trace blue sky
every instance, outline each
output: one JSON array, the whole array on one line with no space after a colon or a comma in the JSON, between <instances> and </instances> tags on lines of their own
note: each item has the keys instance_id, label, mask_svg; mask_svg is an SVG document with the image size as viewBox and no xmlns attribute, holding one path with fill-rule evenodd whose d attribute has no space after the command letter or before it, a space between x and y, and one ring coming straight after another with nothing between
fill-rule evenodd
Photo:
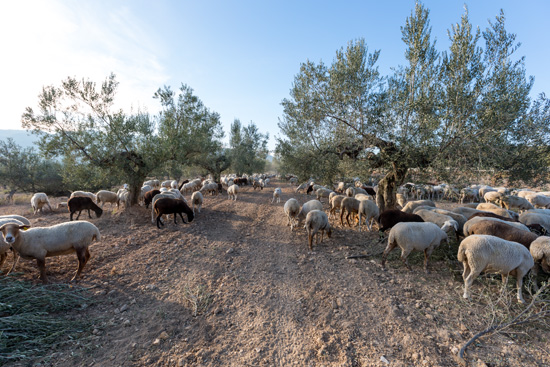
<instances>
[{"instance_id":1,"label":"blue sky","mask_svg":"<svg viewBox=\"0 0 550 367\"><path fill-rule=\"evenodd\" d=\"M120 84L116 105L129 113L131 108L145 108L154 115L159 111L158 101L152 98L153 93L165 84L177 90L182 83L188 84L208 108L219 113L226 133L236 117L243 123L255 122L261 131L270 133L270 149L275 147L274 136L279 134L277 124L282 115L281 100L287 97L300 64L308 60L330 64L336 51L352 40L364 37L370 51L381 50L378 64L383 75L388 75L393 67L404 63L404 50L400 29L414 7L415 0L379 1L167 1L97 1L93 0L65 1L20 0L0 2L0 40L3 48L0 72L1 129L21 129L20 117L26 106L36 107L42 86L59 83L68 76L84 77L100 82L111 72L115 73ZM474 1L432 0L422 2L430 11L432 31L440 51L448 49L447 30L459 20L467 3L471 24L484 30L502 8L505 12L507 31L517 34L517 41L523 43L517 54L526 56L527 73L536 77L532 95L549 91L550 77L547 64L550 57L550 40L547 26L550 15L550 1L478 0Z\"/></svg>"}]
</instances>

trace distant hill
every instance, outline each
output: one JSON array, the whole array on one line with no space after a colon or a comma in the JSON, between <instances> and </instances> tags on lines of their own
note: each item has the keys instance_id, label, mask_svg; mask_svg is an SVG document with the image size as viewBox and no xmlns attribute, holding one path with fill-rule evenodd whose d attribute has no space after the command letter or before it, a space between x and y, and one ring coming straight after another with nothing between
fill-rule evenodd
<instances>
[{"instance_id":1,"label":"distant hill","mask_svg":"<svg viewBox=\"0 0 550 367\"><path fill-rule=\"evenodd\" d=\"M6 140L11 137L15 142L17 144L24 148L30 147L34 147L34 143L38 141L38 136L32 134L24 130L8 130L0 129L0 140Z\"/></svg>"}]
</instances>

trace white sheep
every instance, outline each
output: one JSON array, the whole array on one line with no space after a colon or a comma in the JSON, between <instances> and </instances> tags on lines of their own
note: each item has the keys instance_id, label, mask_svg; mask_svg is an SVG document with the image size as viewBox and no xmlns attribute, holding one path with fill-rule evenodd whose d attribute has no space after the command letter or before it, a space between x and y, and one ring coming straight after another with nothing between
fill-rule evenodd
<instances>
[{"instance_id":1,"label":"white sheep","mask_svg":"<svg viewBox=\"0 0 550 367\"><path fill-rule=\"evenodd\" d=\"M412 270L408 263L408 256L413 250L418 251L423 251L425 256L424 265L425 272L428 273L428 260L433 250L439 246L444 241L448 242L448 237L446 232L454 225L447 223L441 228L435 224L430 222L399 222L390 231L388 239L388 244L382 255L382 268L385 269L385 264L388 254L398 245L401 249L401 259L408 269Z\"/></svg>"},{"instance_id":2,"label":"white sheep","mask_svg":"<svg viewBox=\"0 0 550 367\"><path fill-rule=\"evenodd\" d=\"M218 193L218 184L214 182L210 183L203 184L203 185L199 191L204 194L212 193L210 194L212 195L217 195Z\"/></svg>"},{"instance_id":3,"label":"white sheep","mask_svg":"<svg viewBox=\"0 0 550 367\"><path fill-rule=\"evenodd\" d=\"M11 273L15 268L19 260L19 254L7 243L0 236L0 268L6 260L8 251L11 249L13 256L13 263L11 268L6 274ZM8 223L12 223L17 224L21 226L26 226L30 227L30 221L26 218L21 216L15 215L11 216L0 216L0 226Z\"/></svg>"},{"instance_id":4,"label":"white sheep","mask_svg":"<svg viewBox=\"0 0 550 367\"><path fill-rule=\"evenodd\" d=\"M421 206L427 206L436 207L435 203L433 201L429 200L418 200L414 201L408 201L402 209L403 212L408 213L413 213L415 208Z\"/></svg>"},{"instance_id":5,"label":"white sheep","mask_svg":"<svg viewBox=\"0 0 550 367\"><path fill-rule=\"evenodd\" d=\"M550 274L550 237L545 236L541 236L531 243L529 249L530 252L533 257L535 264L532 270L533 275L536 276L538 273L540 267L542 267L543 271Z\"/></svg>"},{"instance_id":6,"label":"white sheep","mask_svg":"<svg viewBox=\"0 0 550 367\"><path fill-rule=\"evenodd\" d=\"M119 199L118 195L114 192L105 190L101 190L96 193L97 201L99 205L101 202L101 208L103 208L104 204L108 202L109 203L113 206L113 204L117 204L118 207Z\"/></svg>"},{"instance_id":7,"label":"white sheep","mask_svg":"<svg viewBox=\"0 0 550 367\"><path fill-rule=\"evenodd\" d=\"M239 187L237 184L233 184L227 189L228 197L229 200L233 199L235 201L237 200L237 196L239 191Z\"/></svg>"},{"instance_id":8,"label":"white sheep","mask_svg":"<svg viewBox=\"0 0 550 367\"><path fill-rule=\"evenodd\" d=\"M550 208L550 197L539 193L537 194L531 194L526 196L525 198L536 208Z\"/></svg>"},{"instance_id":9,"label":"white sheep","mask_svg":"<svg viewBox=\"0 0 550 367\"><path fill-rule=\"evenodd\" d=\"M118 199L117 204L117 208L121 207L120 206L120 203L123 203L126 209L130 204L130 193L127 189L123 188L117 191L117 195Z\"/></svg>"},{"instance_id":10,"label":"white sheep","mask_svg":"<svg viewBox=\"0 0 550 367\"><path fill-rule=\"evenodd\" d=\"M463 275L464 285L464 298L470 298L470 288L474 280L479 276L481 272L497 272L502 275L503 285L506 286L507 278L510 273L517 278L517 298L521 303L525 303L522 294L522 290L523 278L534 265L533 257L525 246L515 242L505 240L494 236L486 235L472 235L465 238L461 243L458 250L458 260L462 262L464 267Z\"/></svg>"},{"instance_id":11,"label":"white sheep","mask_svg":"<svg viewBox=\"0 0 550 367\"><path fill-rule=\"evenodd\" d=\"M531 211L527 211L522 213L519 217L519 221L525 225L539 224L548 232L550 232L550 215L535 212Z\"/></svg>"},{"instance_id":12,"label":"white sheep","mask_svg":"<svg viewBox=\"0 0 550 367\"><path fill-rule=\"evenodd\" d=\"M160 181L156 179L152 179L152 180L145 181L142 186L149 186L153 188L159 187L160 185Z\"/></svg>"},{"instance_id":13,"label":"white sheep","mask_svg":"<svg viewBox=\"0 0 550 367\"><path fill-rule=\"evenodd\" d=\"M37 213L40 209L41 213L43 210L43 206L46 205L49 209L51 213L52 209L48 198L46 194L44 193L36 193L32 196L31 201L31 206L33 210L33 214L37 214Z\"/></svg>"},{"instance_id":14,"label":"white sheep","mask_svg":"<svg viewBox=\"0 0 550 367\"><path fill-rule=\"evenodd\" d=\"M317 200L311 200L303 204L298 215L298 226L300 226L302 222L302 221L306 219L308 213L313 210L323 210L323 206L321 202Z\"/></svg>"},{"instance_id":15,"label":"white sheep","mask_svg":"<svg viewBox=\"0 0 550 367\"><path fill-rule=\"evenodd\" d=\"M300 212L300 207L299 203L296 199L292 198L288 200L287 200L283 208L288 220L287 226L291 225L290 226L292 232L297 219L298 215Z\"/></svg>"},{"instance_id":16,"label":"white sheep","mask_svg":"<svg viewBox=\"0 0 550 367\"><path fill-rule=\"evenodd\" d=\"M280 187L274 189L273 196L271 203L273 203L276 199L277 203L280 203L282 194L282 191Z\"/></svg>"},{"instance_id":17,"label":"white sheep","mask_svg":"<svg viewBox=\"0 0 550 367\"><path fill-rule=\"evenodd\" d=\"M30 228L25 225L22 226L10 223L0 226L0 230L5 242L9 244L25 259L36 259L38 268L40 272L40 279L42 279L43 283L47 283L45 260L46 257L57 256L76 252L79 263L77 271L71 281L75 281L91 256L88 250L89 245L95 240L100 241L100 233L97 227L92 223L85 221L74 221L59 224L49 227Z\"/></svg>"},{"instance_id":18,"label":"white sheep","mask_svg":"<svg viewBox=\"0 0 550 367\"><path fill-rule=\"evenodd\" d=\"M320 188L315 191L317 199L318 200L320 200L322 198L326 198L328 199L333 191L333 190L328 189L324 188Z\"/></svg>"},{"instance_id":19,"label":"white sheep","mask_svg":"<svg viewBox=\"0 0 550 367\"><path fill-rule=\"evenodd\" d=\"M340 195L334 195L333 197L329 199L330 210L329 211L329 218L335 215L335 213L336 209L340 209L341 207L342 200L348 196Z\"/></svg>"},{"instance_id":20,"label":"white sheep","mask_svg":"<svg viewBox=\"0 0 550 367\"><path fill-rule=\"evenodd\" d=\"M459 226L457 221L450 216L446 214L442 214L431 210L421 209L416 211L415 209L414 214L418 215L426 222L430 222L435 224L440 228L447 223L451 223L452 225L453 234L458 242L458 230Z\"/></svg>"},{"instance_id":21,"label":"white sheep","mask_svg":"<svg viewBox=\"0 0 550 367\"><path fill-rule=\"evenodd\" d=\"M87 197L91 198L95 203L97 199L97 198L95 194L90 192L80 191L75 191L73 192L72 192L69 198L69 199L75 197ZM127 188L124 189L127 190Z\"/></svg>"},{"instance_id":22,"label":"white sheep","mask_svg":"<svg viewBox=\"0 0 550 367\"><path fill-rule=\"evenodd\" d=\"M200 191L196 191L192 194L191 198L193 214L195 214L195 206L197 206L198 212L199 214L200 212L200 210L203 203L203 196L201 192Z\"/></svg>"},{"instance_id":23,"label":"white sheep","mask_svg":"<svg viewBox=\"0 0 550 367\"><path fill-rule=\"evenodd\" d=\"M360 200L359 208L358 212L359 218L359 231L361 232L362 215L366 216L365 217L365 222L369 231L371 231L372 225L374 221L378 219L379 215L379 209L375 202L370 200Z\"/></svg>"},{"instance_id":24,"label":"white sheep","mask_svg":"<svg viewBox=\"0 0 550 367\"><path fill-rule=\"evenodd\" d=\"M354 197L356 192L356 189L352 187L348 187L345 192L346 196L350 197Z\"/></svg>"},{"instance_id":25,"label":"white sheep","mask_svg":"<svg viewBox=\"0 0 550 367\"><path fill-rule=\"evenodd\" d=\"M310 251L312 251L313 236L317 235L316 239L316 243L319 244L319 230L321 233L321 243L323 239L324 232L326 232L328 237L330 238L332 234L332 230L329 223L326 213L321 210L312 210L308 212L305 223L304 228L307 232L308 236L308 242Z\"/></svg>"}]
</instances>

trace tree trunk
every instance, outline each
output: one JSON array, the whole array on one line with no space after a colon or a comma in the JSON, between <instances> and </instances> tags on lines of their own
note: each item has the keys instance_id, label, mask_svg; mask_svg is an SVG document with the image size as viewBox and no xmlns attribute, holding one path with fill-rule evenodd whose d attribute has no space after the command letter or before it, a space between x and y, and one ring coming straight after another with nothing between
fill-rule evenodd
<instances>
[{"instance_id":1,"label":"tree trunk","mask_svg":"<svg viewBox=\"0 0 550 367\"><path fill-rule=\"evenodd\" d=\"M395 209L397 205L396 198L397 189L403 182L408 170L409 169L394 161L392 170L386 174L386 175L378 184L378 188L376 197L376 201L381 214L384 210L391 209Z\"/></svg>"}]
</instances>

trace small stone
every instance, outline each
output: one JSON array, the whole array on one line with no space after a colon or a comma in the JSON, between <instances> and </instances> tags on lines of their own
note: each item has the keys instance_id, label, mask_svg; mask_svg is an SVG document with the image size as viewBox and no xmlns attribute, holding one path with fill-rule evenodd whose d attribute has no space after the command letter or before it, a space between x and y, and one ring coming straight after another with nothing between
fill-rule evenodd
<instances>
[{"instance_id":1,"label":"small stone","mask_svg":"<svg viewBox=\"0 0 550 367\"><path fill-rule=\"evenodd\" d=\"M425 317L429 320L433 320L434 319L433 315L430 314L426 314Z\"/></svg>"},{"instance_id":2,"label":"small stone","mask_svg":"<svg viewBox=\"0 0 550 367\"><path fill-rule=\"evenodd\" d=\"M100 332L100 330L96 328L94 328L92 332L93 335L98 335Z\"/></svg>"},{"instance_id":3,"label":"small stone","mask_svg":"<svg viewBox=\"0 0 550 367\"><path fill-rule=\"evenodd\" d=\"M131 323L129 319L125 319L122 324L124 326L130 326L130 322Z\"/></svg>"},{"instance_id":4,"label":"small stone","mask_svg":"<svg viewBox=\"0 0 550 367\"><path fill-rule=\"evenodd\" d=\"M161 341L159 338L157 338L151 343L154 345L159 345Z\"/></svg>"},{"instance_id":5,"label":"small stone","mask_svg":"<svg viewBox=\"0 0 550 367\"><path fill-rule=\"evenodd\" d=\"M132 343L131 347L134 348L135 348L137 347L137 343L133 342L135 343Z\"/></svg>"},{"instance_id":6,"label":"small stone","mask_svg":"<svg viewBox=\"0 0 550 367\"><path fill-rule=\"evenodd\" d=\"M110 291L106 294L109 296L115 293L116 292L114 289Z\"/></svg>"},{"instance_id":7,"label":"small stone","mask_svg":"<svg viewBox=\"0 0 550 367\"><path fill-rule=\"evenodd\" d=\"M412 323L414 322L414 318L412 316L408 316L406 320L408 321L406 322Z\"/></svg>"},{"instance_id":8,"label":"small stone","mask_svg":"<svg viewBox=\"0 0 550 367\"><path fill-rule=\"evenodd\" d=\"M169 336L167 332L165 331L164 331L159 335L159 339L165 340L169 338Z\"/></svg>"},{"instance_id":9,"label":"small stone","mask_svg":"<svg viewBox=\"0 0 550 367\"><path fill-rule=\"evenodd\" d=\"M477 361L476 367L487 367L487 364L486 363L479 359Z\"/></svg>"},{"instance_id":10,"label":"small stone","mask_svg":"<svg viewBox=\"0 0 550 367\"><path fill-rule=\"evenodd\" d=\"M340 297L338 297L336 301L338 306L338 307L342 307L343 303L343 299Z\"/></svg>"},{"instance_id":11,"label":"small stone","mask_svg":"<svg viewBox=\"0 0 550 367\"><path fill-rule=\"evenodd\" d=\"M390 362L386 359L384 355L383 354L380 358L381 362L386 363L384 364L389 364Z\"/></svg>"},{"instance_id":12,"label":"small stone","mask_svg":"<svg viewBox=\"0 0 550 367\"><path fill-rule=\"evenodd\" d=\"M120 309L118 308L117 307L114 311L115 314L119 314L120 313Z\"/></svg>"},{"instance_id":13,"label":"small stone","mask_svg":"<svg viewBox=\"0 0 550 367\"><path fill-rule=\"evenodd\" d=\"M415 352L416 353L413 353L411 357L413 360L413 361L417 361L420 357L420 355L419 354Z\"/></svg>"},{"instance_id":14,"label":"small stone","mask_svg":"<svg viewBox=\"0 0 550 367\"><path fill-rule=\"evenodd\" d=\"M338 309L338 305L336 301L337 300L332 300L332 308L334 309Z\"/></svg>"},{"instance_id":15,"label":"small stone","mask_svg":"<svg viewBox=\"0 0 550 367\"><path fill-rule=\"evenodd\" d=\"M454 345L451 349L451 353L455 355L458 355L459 351L459 348L455 346Z\"/></svg>"},{"instance_id":16,"label":"small stone","mask_svg":"<svg viewBox=\"0 0 550 367\"><path fill-rule=\"evenodd\" d=\"M230 254L234 252L234 249L233 248L229 248L226 252L226 254Z\"/></svg>"},{"instance_id":17,"label":"small stone","mask_svg":"<svg viewBox=\"0 0 550 367\"><path fill-rule=\"evenodd\" d=\"M127 310L129 307L127 304L124 304L120 309L120 311L121 313Z\"/></svg>"},{"instance_id":18,"label":"small stone","mask_svg":"<svg viewBox=\"0 0 550 367\"><path fill-rule=\"evenodd\" d=\"M256 353L261 353L261 348L257 348L255 349Z\"/></svg>"}]
</instances>

